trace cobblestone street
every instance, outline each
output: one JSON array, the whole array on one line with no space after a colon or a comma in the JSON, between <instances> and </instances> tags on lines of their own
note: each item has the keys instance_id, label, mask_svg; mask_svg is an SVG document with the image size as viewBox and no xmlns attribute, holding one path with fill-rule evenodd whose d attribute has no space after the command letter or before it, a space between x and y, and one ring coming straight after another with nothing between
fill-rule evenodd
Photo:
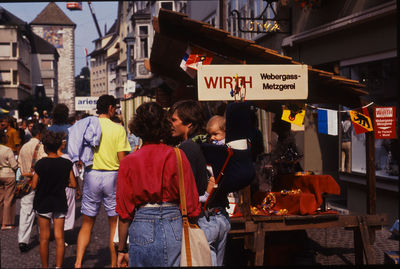
<instances>
[{"instance_id":1,"label":"cobblestone street","mask_svg":"<svg viewBox=\"0 0 400 269\"><path fill-rule=\"evenodd\" d=\"M30 250L26 253L22 253L19 251L17 239L18 228L0 232L1 244L1 268L36 268L41 267L39 248L39 241L37 225L35 220L35 222L31 236ZM110 267L110 257L108 247L108 224L107 217L102 207L101 212L98 216L95 223L93 233L91 238L91 242L85 254L83 267L97 268L102 267ZM81 224L80 205L80 201L77 201L76 216L75 226L73 230L65 233L65 238L69 245L65 249L64 267L69 268L74 267L76 248L76 240ZM50 242L49 261L49 267L55 267L55 241L53 237ZM19 217L20 200L18 200L17 205L16 224L18 223Z\"/></svg>"},{"instance_id":2,"label":"cobblestone street","mask_svg":"<svg viewBox=\"0 0 400 269\"><path fill-rule=\"evenodd\" d=\"M310 229L306 230L307 239L305 241L303 254L298 256L292 263L296 265L354 265L353 231L342 228L328 228L326 229ZM39 241L37 229L37 225L35 223L31 238L30 249L27 253L20 253L17 241L17 235L18 229L9 230L0 232L1 244L1 268L37 268L41 266L39 251ZM109 260L109 253L107 244L108 232L108 224L106 215L102 207L95 224L90 244L84 258L84 267L110 267ZM399 241L391 238L390 227L386 227L376 231L376 238L373 248L377 264L384 264L384 251L399 250ZM70 244L66 247L64 263L64 267L70 268L74 265L76 249L76 240L81 223L80 210L80 203L78 200L77 205L77 217L74 230L66 234L66 241ZM246 254L241 245L228 241L229 245L227 251L227 256L236 254L238 261L243 260ZM55 267L55 242L53 238L50 243L50 256L49 263L50 267ZM16 223L18 223L19 213L19 200L17 200L17 208ZM227 265L237 261L233 260L227 261Z\"/></svg>"}]
</instances>

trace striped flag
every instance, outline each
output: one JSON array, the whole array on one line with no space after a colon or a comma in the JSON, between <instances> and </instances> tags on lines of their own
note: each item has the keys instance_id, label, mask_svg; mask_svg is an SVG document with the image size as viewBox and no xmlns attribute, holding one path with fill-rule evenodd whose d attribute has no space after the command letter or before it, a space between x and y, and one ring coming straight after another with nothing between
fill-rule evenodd
<instances>
[{"instance_id":1,"label":"striped flag","mask_svg":"<svg viewBox=\"0 0 400 269\"><path fill-rule=\"evenodd\" d=\"M198 68L203 65L207 65L210 64L214 56L214 54L203 49L196 47L191 47L189 46L186 51L182 59L180 66L187 74L193 78L196 76Z\"/></svg>"},{"instance_id":2,"label":"striped flag","mask_svg":"<svg viewBox=\"0 0 400 269\"><path fill-rule=\"evenodd\" d=\"M331 135L338 135L338 114L337 116L338 111L327 109L318 109L318 132L321 133Z\"/></svg>"}]
</instances>

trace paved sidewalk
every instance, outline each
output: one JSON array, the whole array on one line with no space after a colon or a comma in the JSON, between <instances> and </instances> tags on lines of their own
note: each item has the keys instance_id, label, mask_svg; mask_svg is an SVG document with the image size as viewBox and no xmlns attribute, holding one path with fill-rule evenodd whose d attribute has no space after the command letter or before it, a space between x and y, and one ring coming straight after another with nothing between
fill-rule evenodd
<instances>
[{"instance_id":1,"label":"paved sidewalk","mask_svg":"<svg viewBox=\"0 0 400 269\"><path fill-rule=\"evenodd\" d=\"M41 264L39 250L39 240L37 226L35 221L31 237L30 250L24 254L19 251L17 239L18 228L12 230L0 231L1 252L1 268L40 268ZM97 218L94 226L90 244L85 254L83 267L98 268L110 267L110 256L108 246L108 223L106 214L102 207ZM70 244L65 248L65 255L63 267L70 268L74 266L76 251L76 240L81 225L80 202L77 201L75 226L73 230L65 234L66 241ZM55 267L55 241L52 237L49 248L49 267ZM20 200L17 200L16 223L17 225L19 218Z\"/></svg>"},{"instance_id":2,"label":"paved sidewalk","mask_svg":"<svg viewBox=\"0 0 400 269\"><path fill-rule=\"evenodd\" d=\"M354 252L353 235L353 231L342 228L328 228L326 229L312 229L306 230L309 240L307 245L314 256L314 264L321 265L355 265L354 261L355 257ZM390 227L385 227L382 229L376 231L376 237L373 245L373 249L376 261L376 264L384 264L384 252L389 251L399 250L399 241L391 238L391 232L389 231Z\"/></svg>"},{"instance_id":3,"label":"paved sidewalk","mask_svg":"<svg viewBox=\"0 0 400 269\"><path fill-rule=\"evenodd\" d=\"M320 229L310 229L298 231L277 232L267 233L266 238L266 246L264 254L264 266L288 266L292 265L303 266L355 266L355 261L353 231L340 227ZM245 266L252 265L254 260L254 254L249 251L244 249L244 239L240 236L233 236L235 239L230 236L228 242L225 263L229 266ZM393 239L390 230L390 226L375 231L375 241L372 247L375 257L377 265L384 265L384 252L389 251L395 251L400 249L399 240Z\"/></svg>"}]
</instances>

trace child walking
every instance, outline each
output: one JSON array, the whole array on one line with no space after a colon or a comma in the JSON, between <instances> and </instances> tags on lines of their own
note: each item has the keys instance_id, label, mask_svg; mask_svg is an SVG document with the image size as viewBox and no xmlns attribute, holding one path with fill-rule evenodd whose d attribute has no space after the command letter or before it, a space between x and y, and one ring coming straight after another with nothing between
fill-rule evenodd
<instances>
[{"instance_id":1,"label":"child walking","mask_svg":"<svg viewBox=\"0 0 400 269\"><path fill-rule=\"evenodd\" d=\"M48 131L42 141L44 149L48 156L38 161L34 168L35 173L32 182L32 188L36 191L33 203L33 207L38 217L38 222L40 230L40 255L43 268L48 268L49 252L49 242L51 226L51 219L53 219L54 225L54 237L56 241L56 268L62 267L64 256L65 247L64 234L64 224L65 218L68 208L65 187L69 187L76 188L77 184L72 169L73 165L71 161L61 157L56 153L61 146L64 135L63 133L56 133Z\"/></svg>"}]
</instances>

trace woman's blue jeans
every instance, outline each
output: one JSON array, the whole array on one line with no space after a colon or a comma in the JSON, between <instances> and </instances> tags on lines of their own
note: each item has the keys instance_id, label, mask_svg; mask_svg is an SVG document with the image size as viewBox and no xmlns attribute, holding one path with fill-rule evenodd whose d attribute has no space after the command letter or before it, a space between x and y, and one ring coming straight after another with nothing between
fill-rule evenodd
<instances>
[{"instance_id":1,"label":"woman's blue jeans","mask_svg":"<svg viewBox=\"0 0 400 269\"><path fill-rule=\"evenodd\" d=\"M139 208L136 212L133 220L129 228L129 267L163 267L180 266L180 259L182 235L182 217L179 209L176 205L169 207L149 207Z\"/></svg>"}]
</instances>

